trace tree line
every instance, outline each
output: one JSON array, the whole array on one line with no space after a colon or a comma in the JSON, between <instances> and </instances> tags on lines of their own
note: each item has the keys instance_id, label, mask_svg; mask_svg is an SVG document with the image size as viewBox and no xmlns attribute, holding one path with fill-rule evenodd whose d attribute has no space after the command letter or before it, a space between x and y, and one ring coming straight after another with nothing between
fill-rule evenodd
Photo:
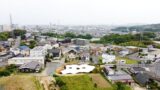
<instances>
[{"instance_id":1,"label":"tree line","mask_svg":"<svg viewBox=\"0 0 160 90\"><path fill-rule=\"evenodd\" d=\"M13 38L12 34L13 35L14 33L14 38L16 38L16 36L21 36L21 39L25 39L26 30L16 29L12 31L0 32L0 41L5 41L9 38Z\"/></svg>"},{"instance_id":2,"label":"tree line","mask_svg":"<svg viewBox=\"0 0 160 90\"><path fill-rule=\"evenodd\" d=\"M146 47L148 45L154 44L153 41L153 40L156 36L156 34L152 32L145 32L142 34L123 34L125 35L115 34L106 35L102 37L101 37L99 41L93 42L94 43L108 44L112 44L124 46L133 46Z\"/></svg>"},{"instance_id":3,"label":"tree line","mask_svg":"<svg viewBox=\"0 0 160 90\"><path fill-rule=\"evenodd\" d=\"M42 35L47 36L59 38L72 38L70 39L74 38L78 38L87 39L92 39L92 35L88 34L83 34L85 35L81 34L77 35L71 32L66 32L65 34L61 34L46 32L48 33L42 33Z\"/></svg>"}]
</instances>

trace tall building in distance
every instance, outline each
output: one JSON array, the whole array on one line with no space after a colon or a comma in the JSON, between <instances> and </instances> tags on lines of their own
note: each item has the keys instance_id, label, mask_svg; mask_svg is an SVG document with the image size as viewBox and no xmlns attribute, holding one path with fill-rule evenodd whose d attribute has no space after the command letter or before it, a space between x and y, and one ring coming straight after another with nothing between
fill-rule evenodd
<instances>
[{"instance_id":1,"label":"tall building in distance","mask_svg":"<svg viewBox=\"0 0 160 90\"><path fill-rule=\"evenodd\" d=\"M15 38L13 27L12 16L10 13L10 27L12 32L11 35L12 33L12 38Z\"/></svg>"}]
</instances>

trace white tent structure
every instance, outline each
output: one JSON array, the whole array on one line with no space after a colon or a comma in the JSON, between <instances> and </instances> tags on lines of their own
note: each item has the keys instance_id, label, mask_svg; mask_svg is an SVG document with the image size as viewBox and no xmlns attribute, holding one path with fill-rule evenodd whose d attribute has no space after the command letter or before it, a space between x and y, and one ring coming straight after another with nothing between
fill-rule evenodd
<instances>
[{"instance_id":1,"label":"white tent structure","mask_svg":"<svg viewBox=\"0 0 160 90\"><path fill-rule=\"evenodd\" d=\"M102 55L102 63L107 63L112 62L116 59L115 55L110 55L105 53L103 54Z\"/></svg>"},{"instance_id":2,"label":"white tent structure","mask_svg":"<svg viewBox=\"0 0 160 90\"><path fill-rule=\"evenodd\" d=\"M67 65L65 66L66 68L60 72L63 74L71 74L84 73L88 73L92 71L93 69L94 71L95 66L91 66L86 64L81 64L83 65Z\"/></svg>"}]
</instances>

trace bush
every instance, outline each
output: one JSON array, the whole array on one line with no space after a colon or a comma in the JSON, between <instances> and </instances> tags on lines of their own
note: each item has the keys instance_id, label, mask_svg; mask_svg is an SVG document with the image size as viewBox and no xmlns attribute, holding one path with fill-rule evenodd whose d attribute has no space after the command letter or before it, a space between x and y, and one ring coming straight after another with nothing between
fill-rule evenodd
<instances>
[{"instance_id":1,"label":"bush","mask_svg":"<svg viewBox=\"0 0 160 90\"><path fill-rule=\"evenodd\" d=\"M125 87L123 83L119 82L117 82L116 85L117 86L116 90L125 90Z\"/></svg>"},{"instance_id":2,"label":"bush","mask_svg":"<svg viewBox=\"0 0 160 90\"><path fill-rule=\"evenodd\" d=\"M17 70L17 67L14 65L8 65L10 66L6 66L4 70L0 71L0 77L3 76L8 76Z\"/></svg>"},{"instance_id":3,"label":"bush","mask_svg":"<svg viewBox=\"0 0 160 90\"><path fill-rule=\"evenodd\" d=\"M58 77L58 75L54 74L53 73L53 77Z\"/></svg>"},{"instance_id":4,"label":"bush","mask_svg":"<svg viewBox=\"0 0 160 90\"><path fill-rule=\"evenodd\" d=\"M6 71L0 71L0 76L9 76L11 73L9 71L5 70Z\"/></svg>"},{"instance_id":5,"label":"bush","mask_svg":"<svg viewBox=\"0 0 160 90\"><path fill-rule=\"evenodd\" d=\"M95 83L94 82L94 87L97 88L97 84Z\"/></svg>"},{"instance_id":6,"label":"bush","mask_svg":"<svg viewBox=\"0 0 160 90\"><path fill-rule=\"evenodd\" d=\"M65 85L66 85L58 76L56 79L56 84L60 86L58 87L61 87Z\"/></svg>"}]
</instances>

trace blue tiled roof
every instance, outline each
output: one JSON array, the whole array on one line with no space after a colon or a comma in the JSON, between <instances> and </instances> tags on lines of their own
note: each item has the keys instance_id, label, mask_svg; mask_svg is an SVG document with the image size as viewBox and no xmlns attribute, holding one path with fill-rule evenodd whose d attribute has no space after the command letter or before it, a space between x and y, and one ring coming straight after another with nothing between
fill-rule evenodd
<instances>
[{"instance_id":1,"label":"blue tiled roof","mask_svg":"<svg viewBox=\"0 0 160 90\"><path fill-rule=\"evenodd\" d=\"M28 50L31 49L27 46L20 46L19 49L22 50Z\"/></svg>"}]
</instances>

